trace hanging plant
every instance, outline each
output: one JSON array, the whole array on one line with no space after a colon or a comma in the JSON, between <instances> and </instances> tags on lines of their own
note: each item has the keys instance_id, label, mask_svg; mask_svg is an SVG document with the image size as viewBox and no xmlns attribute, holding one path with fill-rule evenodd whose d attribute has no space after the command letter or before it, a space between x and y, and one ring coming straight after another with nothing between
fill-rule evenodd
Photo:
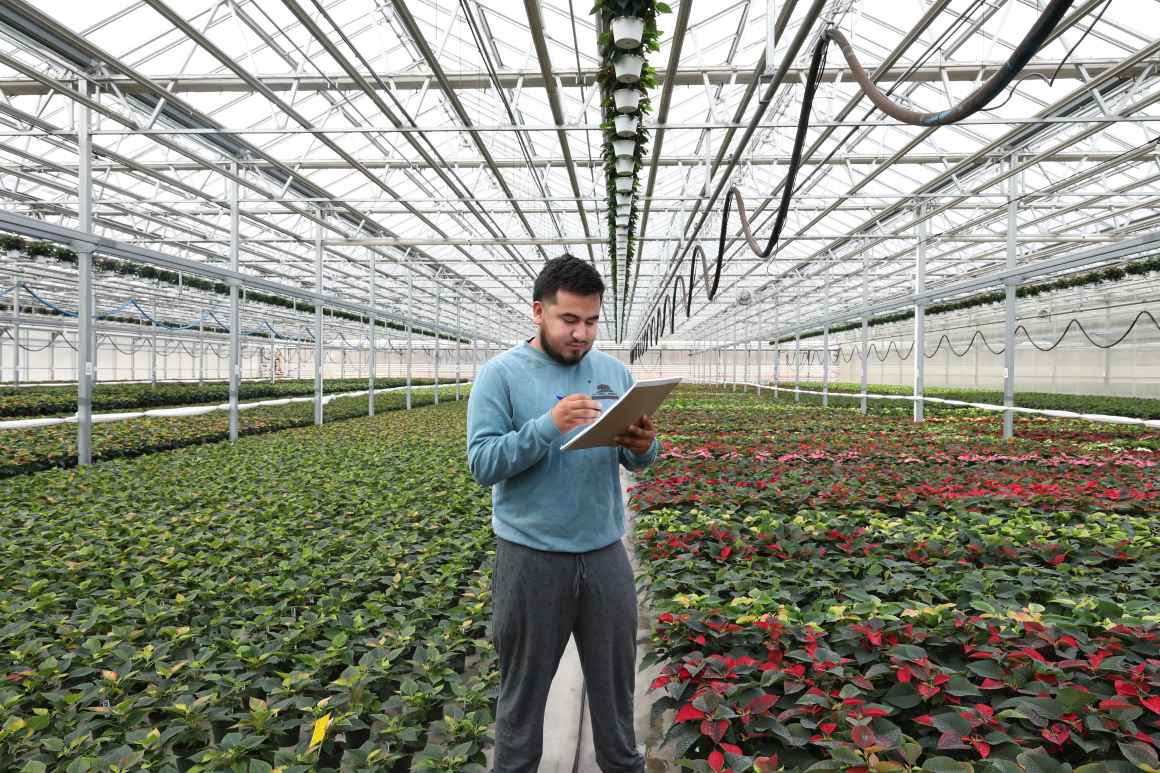
<instances>
[{"instance_id":1,"label":"hanging plant","mask_svg":"<svg viewBox=\"0 0 1160 773\"><path fill-rule=\"evenodd\" d=\"M657 85L656 71L647 61L648 54L658 52L660 33L656 25L657 14L672 13L668 4L654 0L597 0L591 12L601 14L603 31L598 42L603 64L596 77L601 91L603 113L601 126L604 136L602 155L608 196L606 210L613 297L626 306L630 284L637 216L636 194L639 189L639 172L649 136L642 119L653 109L647 93ZM624 266L624 293L619 292L619 259L622 253Z\"/></svg>"}]
</instances>

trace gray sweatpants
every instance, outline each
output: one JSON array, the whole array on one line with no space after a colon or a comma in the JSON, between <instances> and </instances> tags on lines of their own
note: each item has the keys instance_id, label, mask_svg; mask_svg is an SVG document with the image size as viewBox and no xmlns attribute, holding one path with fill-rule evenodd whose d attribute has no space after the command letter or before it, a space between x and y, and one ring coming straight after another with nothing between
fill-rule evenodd
<instances>
[{"instance_id":1,"label":"gray sweatpants","mask_svg":"<svg viewBox=\"0 0 1160 773\"><path fill-rule=\"evenodd\" d=\"M574 635L584 676L597 762L603 773L644 773L644 759L637 750L633 722L636 653L637 603L633 574L624 545L619 541L600 549L583 553L543 552L497 537L497 556L492 582L493 604L493 642L497 649L501 677L496 722L494 773L536 773L542 754L544 715L549 689L570 635Z\"/></svg>"}]
</instances>

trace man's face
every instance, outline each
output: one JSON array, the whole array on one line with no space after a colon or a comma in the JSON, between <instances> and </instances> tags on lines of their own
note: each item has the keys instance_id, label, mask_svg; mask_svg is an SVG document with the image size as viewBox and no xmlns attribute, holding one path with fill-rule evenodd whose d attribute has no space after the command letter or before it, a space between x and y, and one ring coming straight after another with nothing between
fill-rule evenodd
<instances>
[{"instance_id":1,"label":"man's face","mask_svg":"<svg viewBox=\"0 0 1160 773\"><path fill-rule=\"evenodd\" d=\"M540 330L540 343L545 353L558 362L565 365L573 365L579 362L592 347L596 334L601 301L601 295L579 295L559 289L554 300L533 302L533 320Z\"/></svg>"}]
</instances>

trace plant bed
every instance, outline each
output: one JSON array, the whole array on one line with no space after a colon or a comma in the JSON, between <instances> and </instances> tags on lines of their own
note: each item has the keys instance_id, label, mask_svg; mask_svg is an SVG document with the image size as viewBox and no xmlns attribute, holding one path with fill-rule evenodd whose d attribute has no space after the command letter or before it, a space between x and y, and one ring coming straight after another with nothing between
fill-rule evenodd
<instances>
[{"instance_id":1,"label":"plant bed","mask_svg":"<svg viewBox=\"0 0 1160 773\"><path fill-rule=\"evenodd\" d=\"M493 539L488 525L489 491L470 480L464 461L464 405L451 403L436 409L383 416L137 458L83 469L52 471L9 479L0 512L6 524L0 547L0 703L6 712L0 737L0 770L144 769L332 771L409 765L427 747L434 723L471 717L440 736L454 743L460 770L480 770L495 684L495 654L485 633Z\"/></svg>"},{"instance_id":2,"label":"plant bed","mask_svg":"<svg viewBox=\"0 0 1160 773\"><path fill-rule=\"evenodd\" d=\"M1160 559L1156 488L1156 432L1113 425L1093 434L1078 422L1020 420L1017 436L1034 427L1037 438L1003 442L993 433L996 418L952 413L918 426L902 416L870 416L772 401L765 395L682 388L657 420L664 433L662 453L631 490L642 586L656 615L648 664L661 664L653 716L674 716L666 740L681 766L692 770L967 771L1009 773L1125 771L1155 768L1160 736Z\"/></svg>"}]
</instances>

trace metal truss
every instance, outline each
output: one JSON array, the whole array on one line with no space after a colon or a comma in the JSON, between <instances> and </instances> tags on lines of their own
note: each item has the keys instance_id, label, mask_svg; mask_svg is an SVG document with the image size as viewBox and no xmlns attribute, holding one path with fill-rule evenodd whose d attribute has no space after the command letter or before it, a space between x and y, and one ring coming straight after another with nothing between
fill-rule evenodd
<instances>
[{"instance_id":1,"label":"metal truss","mask_svg":"<svg viewBox=\"0 0 1160 773\"><path fill-rule=\"evenodd\" d=\"M439 327L468 338L513 343L529 334L530 284L545 259L571 249L592 262L613 285L603 231L606 197L601 166L595 18L569 0L356 2L352 0L69 2L13 0L0 6L0 196L7 229L80 231L131 260L179 265L183 274L211 277L230 271L230 187L238 187L238 278L274 293L316 298L318 269L327 304L434 327L437 303L463 299L460 328ZM912 279L922 243L927 292L946 293L1006 268L1013 244L1015 265L1035 265L1130 243L1160 226L1160 45L1150 33L1157 22L1114 2L1094 21L1105 0L1080 0L1001 102L961 125L925 130L895 124L870 109L833 56L820 88L786 236L769 261L756 260L735 231L729 237L719 293L709 301L697 266L691 316L677 315L675 339L719 345L737 323L751 338L786 332L791 306L820 310L815 320L855 317L876 299L914 305L916 294L898 291ZM908 11L867 0L685 2L666 15L642 186L638 251L625 304L605 303L601 337L626 346L636 341L681 277L686 283L693 245L715 251L719 191L735 183L756 201L756 233L767 234L788 161L810 45L823 22L841 26L882 87L917 109L938 109L958 100L1001 65L1038 9L1034 0L936 0ZM90 113L92 223L84 228L77 121ZM55 299L76 303L75 273L64 265L37 269ZM162 291L139 279L101 278L102 292L145 296ZM1018 178L1018 238L1009 241L1009 180ZM186 316L203 300L189 294L171 313ZM292 323L295 313L278 310L270 317ZM776 27L776 46L767 48L768 27Z\"/></svg>"}]
</instances>

